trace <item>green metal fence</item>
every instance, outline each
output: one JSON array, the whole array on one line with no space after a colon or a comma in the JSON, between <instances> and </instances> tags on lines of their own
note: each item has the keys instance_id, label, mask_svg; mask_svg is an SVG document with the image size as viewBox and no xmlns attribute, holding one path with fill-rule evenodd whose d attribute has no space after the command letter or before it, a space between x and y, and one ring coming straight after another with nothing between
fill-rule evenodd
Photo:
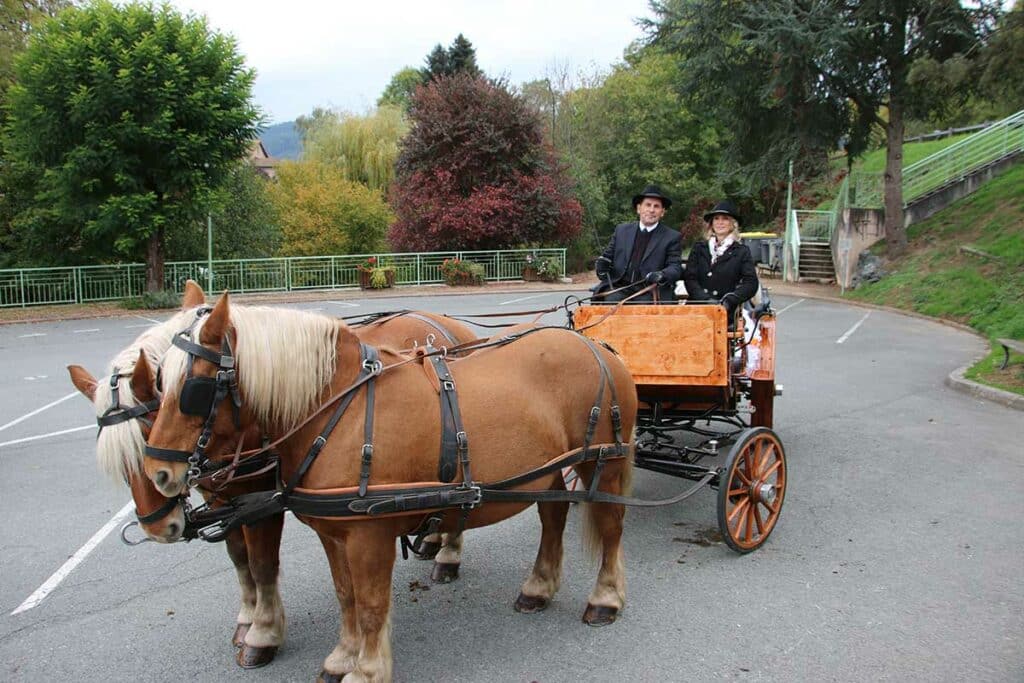
<instances>
[{"instance_id":1,"label":"green metal fence","mask_svg":"<svg viewBox=\"0 0 1024 683\"><path fill-rule=\"evenodd\" d=\"M378 264L395 267L395 285L417 285L442 283L441 264L448 259L458 259L483 265L487 281L519 280L529 259L557 259L564 275L566 252L564 248L488 251L458 251L419 253L389 253L212 261L212 274L204 261L165 263L164 289L182 292L186 281L192 278L212 292L228 291L235 293L354 288L359 285L359 264L374 256ZM145 290L145 264L117 264L112 265L51 268L0 269L0 307L8 307L121 300L141 295Z\"/></svg>"}]
</instances>

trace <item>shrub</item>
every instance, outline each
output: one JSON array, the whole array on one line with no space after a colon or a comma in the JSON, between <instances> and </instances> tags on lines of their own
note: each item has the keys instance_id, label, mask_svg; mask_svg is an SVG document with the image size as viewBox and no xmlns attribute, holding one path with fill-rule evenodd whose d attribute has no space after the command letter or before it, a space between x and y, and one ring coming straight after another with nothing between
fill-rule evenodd
<instances>
[{"instance_id":1,"label":"shrub","mask_svg":"<svg viewBox=\"0 0 1024 683\"><path fill-rule=\"evenodd\" d=\"M155 292L145 292L142 296L125 299L121 304L126 308L131 310L146 309L154 310L179 308L181 304L181 296L173 290L160 290Z\"/></svg>"},{"instance_id":2,"label":"shrub","mask_svg":"<svg viewBox=\"0 0 1024 683\"><path fill-rule=\"evenodd\" d=\"M471 285L483 285L485 278L485 270L483 265L458 259L446 259L441 266L441 274L446 284L450 286Z\"/></svg>"}]
</instances>

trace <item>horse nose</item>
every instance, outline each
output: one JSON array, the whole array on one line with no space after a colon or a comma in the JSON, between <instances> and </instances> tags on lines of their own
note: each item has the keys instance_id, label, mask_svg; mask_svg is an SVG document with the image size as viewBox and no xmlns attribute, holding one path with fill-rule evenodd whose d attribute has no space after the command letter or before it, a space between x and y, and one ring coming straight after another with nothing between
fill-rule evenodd
<instances>
[{"instance_id":1,"label":"horse nose","mask_svg":"<svg viewBox=\"0 0 1024 683\"><path fill-rule=\"evenodd\" d=\"M160 469L155 473L154 483L157 489L164 495L168 497L173 497L177 495L180 487L176 485L169 470L165 469Z\"/></svg>"},{"instance_id":2,"label":"horse nose","mask_svg":"<svg viewBox=\"0 0 1024 683\"><path fill-rule=\"evenodd\" d=\"M180 536L180 525L176 522L172 522L167 525L167 530L166 537L168 541L176 541Z\"/></svg>"}]
</instances>

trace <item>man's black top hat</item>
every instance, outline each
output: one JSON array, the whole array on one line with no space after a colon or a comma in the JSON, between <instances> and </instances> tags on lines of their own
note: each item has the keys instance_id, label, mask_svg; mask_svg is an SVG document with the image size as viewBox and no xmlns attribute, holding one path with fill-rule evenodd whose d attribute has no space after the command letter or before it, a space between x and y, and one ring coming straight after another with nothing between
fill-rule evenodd
<instances>
[{"instance_id":1,"label":"man's black top hat","mask_svg":"<svg viewBox=\"0 0 1024 683\"><path fill-rule=\"evenodd\" d=\"M734 204L731 201L725 200L716 204L713 209L706 213L705 213L703 217L706 222L710 222L713 216L719 214L729 215L735 219L740 226L742 226L743 222Z\"/></svg>"},{"instance_id":2,"label":"man's black top hat","mask_svg":"<svg viewBox=\"0 0 1024 683\"><path fill-rule=\"evenodd\" d=\"M661 188L655 185L647 185L641 193L634 196L632 202L634 210L640 202L646 197L658 198L662 201L663 205L666 210L670 207L672 203L671 199L662 193Z\"/></svg>"}]
</instances>

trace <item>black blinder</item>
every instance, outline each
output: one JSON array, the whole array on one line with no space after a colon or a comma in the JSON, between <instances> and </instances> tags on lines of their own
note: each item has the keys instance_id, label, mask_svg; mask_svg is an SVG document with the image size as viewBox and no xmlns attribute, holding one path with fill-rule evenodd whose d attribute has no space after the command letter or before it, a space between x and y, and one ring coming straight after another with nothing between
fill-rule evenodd
<instances>
[{"instance_id":1,"label":"black blinder","mask_svg":"<svg viewBox=\"0 0 1024 683\"><path fill-rule=\"evenodd\" d=\"M202 417L208 417L213 410L217 389L217 379L210 377L191 377L183 383L180 395L179 408L183 414Z\"/></svg>"}]
</instances>

